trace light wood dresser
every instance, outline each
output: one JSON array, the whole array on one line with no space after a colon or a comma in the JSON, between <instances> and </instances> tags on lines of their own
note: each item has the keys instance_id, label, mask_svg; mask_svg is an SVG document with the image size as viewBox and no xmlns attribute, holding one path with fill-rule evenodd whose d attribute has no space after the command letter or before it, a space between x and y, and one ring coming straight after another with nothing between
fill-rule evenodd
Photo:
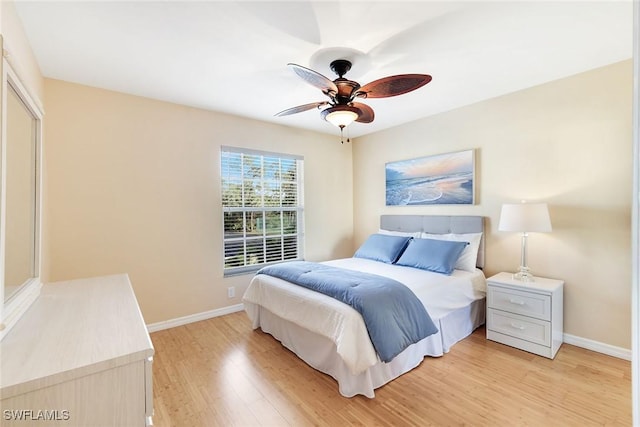
<instances>
[{"instance_id":1,"label":"light wood dresser","mask_svg":"<svg viewBox=\"0 0 640 427\"><path fill-rule=\"evenodd\" d=\"M152 359L154 350L127 274L45 284L38 299L0 343L0 425L5 426L125 426L129 427L151 425L153 412L152 397Z\"/></svg>"}]
</instances>

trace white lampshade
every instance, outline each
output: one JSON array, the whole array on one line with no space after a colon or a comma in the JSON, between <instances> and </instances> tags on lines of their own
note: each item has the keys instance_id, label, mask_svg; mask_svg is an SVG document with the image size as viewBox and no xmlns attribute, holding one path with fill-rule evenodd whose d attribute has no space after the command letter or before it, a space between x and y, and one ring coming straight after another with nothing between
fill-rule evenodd
<instances>
[{"instance_id":1,"label":"white lampshade","mask_svg":"<svg viewBox=\"0 0 640 427\"><path fill-rule=\"evenodd\" d=\"M503 204L498 229L501 231L518 232L522 232L521 245L521 264L518 272L513 275L514 279L525 281L534 281L534 278L527 264L527 240L529 232L550 232L552 229L547 204L545 203L527 203L523 202L518 204Z\"/></svg>"},{"instance_id":2,"label":"white lampshade","mask_svg":"<svg viewBox=\"0 0 640 427\"><path fill-rule=\"evenodd\" d=\"M499 227L499 231L523 232L551 232L552 230L548 208L546 203L521 203L517 204L503 204L500 217Z\"/></svg>"},{"instance_id":3,"label":"white lampshade","mask_svg":"<svg viewBox=\"0 0 640 427\"><path fill-rule=\"evenodd\" d=\"M359 117L359 110L353 107L346 105L336 105L338 106L331 107L321 112L323 118L327 121L336 126L340 128L343 128L349 125Z\"/></svg>"}]
</instances>

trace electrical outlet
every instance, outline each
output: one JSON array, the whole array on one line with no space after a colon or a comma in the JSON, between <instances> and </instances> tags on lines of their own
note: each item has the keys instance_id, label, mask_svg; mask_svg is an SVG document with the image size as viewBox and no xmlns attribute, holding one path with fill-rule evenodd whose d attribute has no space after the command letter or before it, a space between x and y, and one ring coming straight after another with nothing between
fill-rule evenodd
<instances>
[{"instance_id":1,"label":"electrical outlet","mask_svg":"<svg viewBox=\"0 0 640 427\"><path fill-rule=\"evenodd\" d=\"M235 287L228 287L228 298L230 299L235 297Z\"/></svg>"}]
</instances>

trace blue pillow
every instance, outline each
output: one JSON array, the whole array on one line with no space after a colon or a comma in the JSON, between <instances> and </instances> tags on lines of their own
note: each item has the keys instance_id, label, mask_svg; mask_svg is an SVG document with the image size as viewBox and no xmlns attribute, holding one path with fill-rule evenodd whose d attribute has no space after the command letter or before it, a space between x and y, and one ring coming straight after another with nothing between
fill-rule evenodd
<instances>
[{"instance_id":1,"label":"blue pillow","mask_svg":"<svg viewBox=\"0 0 640 427\"><path fill-rule=\"evenodd\" d=\"M398 265L407 266L450 275L453 271L457 261L462 252L469 243L467 242L449 241L430 239L413 239L396 263Z\"/></svg>"},{"instance_id":2,"label":"blue pillow","mask_svg":"<svg viewBox=\"0 0 640 427\"><path fill-rule=\"evenodd\" d=\"M407 244L412 238L407 236L397 236L378 234L372 234L355 253L353 257L360 258L364 258L389 263L394 263L399 257L404 249L406 248Z\"/></svg>"}]
</instances>

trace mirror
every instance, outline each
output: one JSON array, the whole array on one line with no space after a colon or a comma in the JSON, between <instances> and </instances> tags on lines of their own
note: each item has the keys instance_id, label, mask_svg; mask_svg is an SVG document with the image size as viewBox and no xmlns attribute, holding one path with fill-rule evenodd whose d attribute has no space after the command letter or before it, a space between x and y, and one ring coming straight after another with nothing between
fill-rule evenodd
<instances>
[{"instance_id":1,"label":"mirror","mask_svg":"<svg viewBox=\"0 0 640 427\"><path fill-rule=\"evenodd\" d=\"M8 84L6 96L6 127L5 154L7 159L5 180L6 184L5 191L5 235L4 302L14 296L21 287L37 276L35 261L36 247L35 235L36 227L36 178L36 119L20 97L12 85Z\"/></svg>"},{"instance_id":2,"label":"mirror","mask_svg":"<svg viewBox=\"0 0 640 427\"><path fill-rule=\"evenodd\" d=\"M11 56L7 52L0 36L0 45L3 55L0 73L2 77L1 95L2 107L0 165L1 176L0 195L0 301L0 340L4 337L39 295L41 287L40 272L41 148L42 110L13 70Z\"/></svg>"}]
</instances>

